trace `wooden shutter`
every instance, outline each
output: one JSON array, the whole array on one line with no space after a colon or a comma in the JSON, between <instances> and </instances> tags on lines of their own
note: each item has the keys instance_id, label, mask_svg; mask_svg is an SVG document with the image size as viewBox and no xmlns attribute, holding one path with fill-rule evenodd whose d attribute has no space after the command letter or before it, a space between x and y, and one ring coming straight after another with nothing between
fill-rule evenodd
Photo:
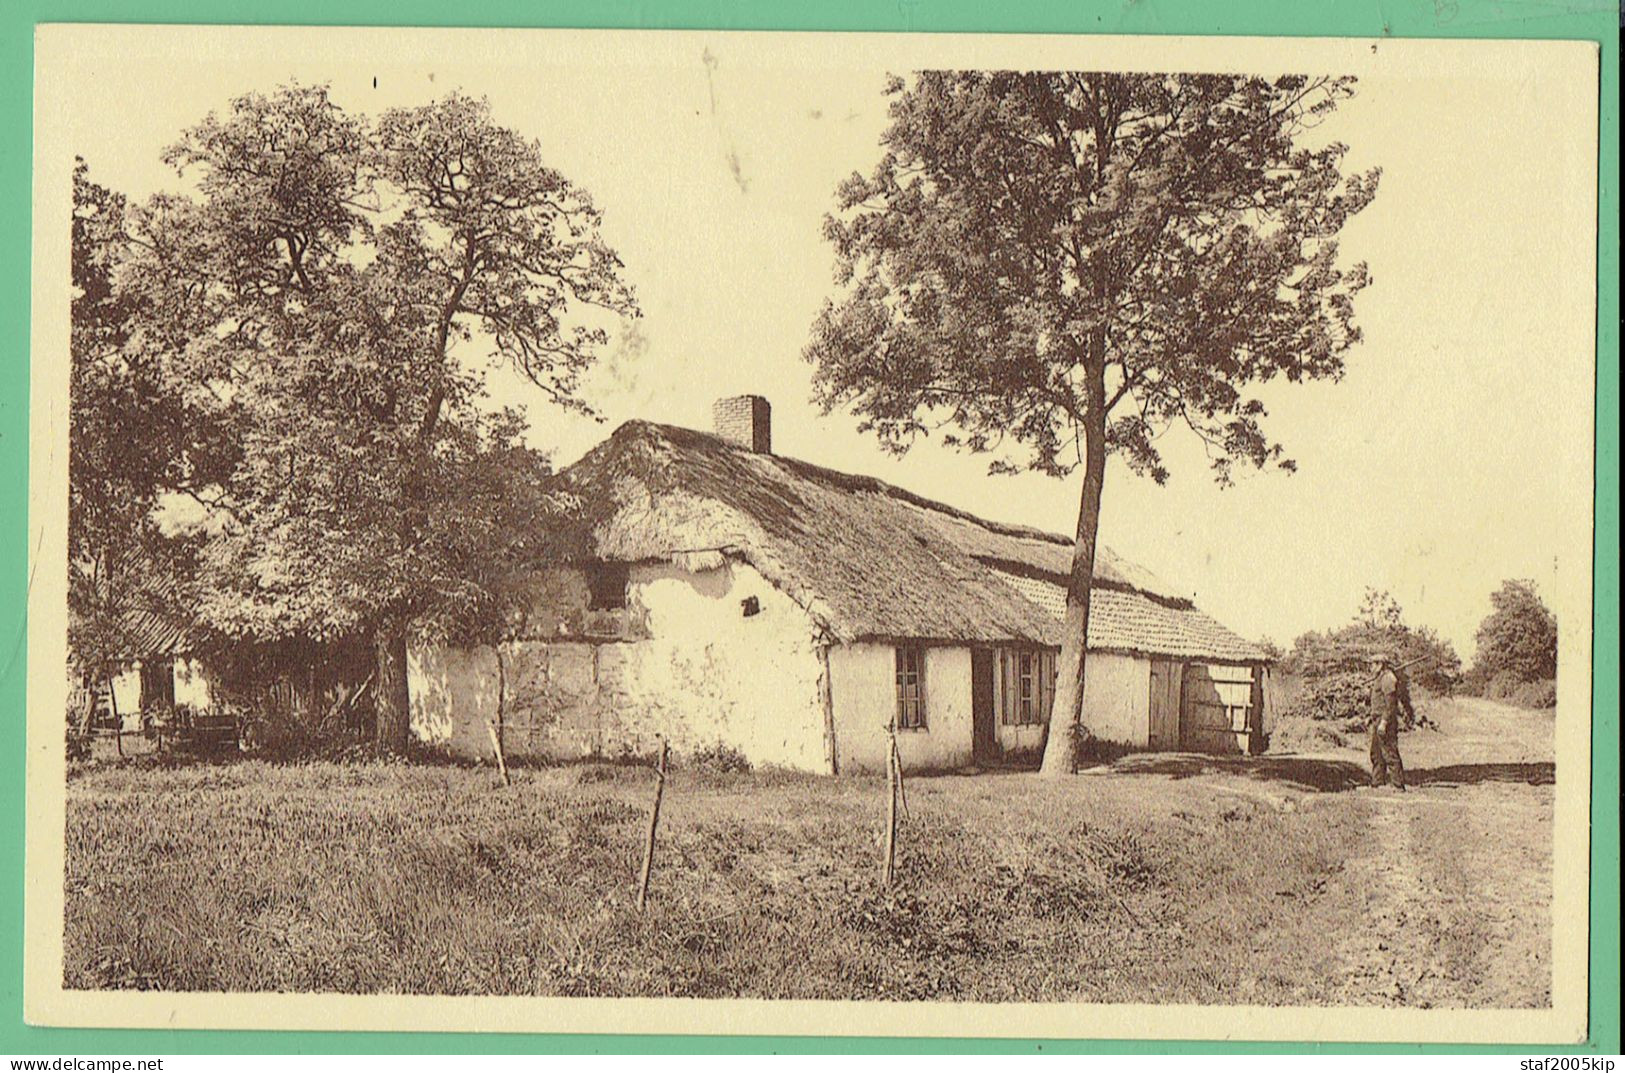
<instances>
[{"instance_id":1,"label":"wooden shutter","mask_svg":"<svg viewBox=\"0 0 1625 1073\"><path fill-rule=\"evenodd\" d=\"M1017 660L1019 669L1018 684L1018 722L1024 725L1031 725L1036 717L1036 711L1039 700L1037 661L1036 653L1024 650L1018 654Z\"/></svg>"},{"instance_id":2,"label":"wooden shutter","mask_svg":"<svg viewBox=\"0 0 1625 1073\"><path fill-rule=\"evenodd\" d=\"M999 649L999 721L1008 727L1012 722L1016 722L1016 707L1011 701L1011 649Z\"/></svg>"},{"instance_id":3,"label":"wooden shutter","mask_svg":"<svg viewBox=\"0 0 1625 1073\"><path fill-rule=\"evenodd\" d=\"M914 647L916 675L916 714L914 726L921 729L926 728L928 723L927 710L926 683L926 650L924 646Z\"/></svg>"},{"instance_id":4,"label":"wooden shutter","mask_svg":"<svg viewBox=\"0 0 1625 1073\"><path fill-rule=\"evenodd\" d=\"M1052 716L1054 699L1056 670L1055 653L1046 649L1040 653L1040 695L1039 724L1047 723Z\"/></svg>"},{"instance_id":5,"label":"wooden shutter","mask_svg":"<svg viewBox=\"0 0 1625 1073\"><path fill-rule=\"evenodd\" d=\"M895 651L897 705L896 726L906 728L920 728L926 726L925 695L925 664L924 649L919 646L897 646Z\"/></svg>"}]
</instances>

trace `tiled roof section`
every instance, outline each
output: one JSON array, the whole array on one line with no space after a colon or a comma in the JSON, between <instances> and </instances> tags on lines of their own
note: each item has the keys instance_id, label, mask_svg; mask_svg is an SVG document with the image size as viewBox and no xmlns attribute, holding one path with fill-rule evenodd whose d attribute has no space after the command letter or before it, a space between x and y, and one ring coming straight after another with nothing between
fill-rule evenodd
<instances>
[{"instance_id":1,"label":"tiled roof section","mask_svg":"<svg viewBox=\"0 0 1625 1073\"><path fill-rule=\"evenodd\" d=\"M1245 663L1261 661L1266 655L1255 645L1246 641L1195 607L1174 607L1137 593L1103 589L1094 592L1091 602L1089 645L1090 650L1124 652L1197 660Z\"/></svg>"},{"instance_id":2,"label":"tiled roof section","mask_svg":"<svg viewBox=\"0 0 1625 1073\"><path fill-rule=\"evenodd\" d=\"M1062 586L1040 578L1017 575L994 568L995 575L1013 588L1030 602L1050 616L1059 624L1064 620L1066 599L1065 590Z\"/></svg>"},{"instance_id":3,"label":"tiled roof section","mask_svg":"<svg viewBox=\"0 0 1625 1073\"><path fill-rule=\"evenodd\" d=\"M126 612L120 620L120 638L124 656L129 659L149 659L171 657L188 652L194 647L190 632L185 625L158 611L139 609Z\"/></svg>"},{"instance_id":4,"label":"tiled roof section","mask_svg":"<svg viewBox=\"0 0 1625 1073\"><path fill-rule=\"evenodd\" d=\"M1095 587L1091 601L1089 648L1093 651L1107 651L1246 663L1264 659L1263 652L1193 606L1157 599L1142 592L1113 587ZM1065 612L1065 588L1047 580L994 571L1004 581L1054 620L1054 632L1046 639L1053 645L1060 645Z\"/></svg>"}]
</instances>

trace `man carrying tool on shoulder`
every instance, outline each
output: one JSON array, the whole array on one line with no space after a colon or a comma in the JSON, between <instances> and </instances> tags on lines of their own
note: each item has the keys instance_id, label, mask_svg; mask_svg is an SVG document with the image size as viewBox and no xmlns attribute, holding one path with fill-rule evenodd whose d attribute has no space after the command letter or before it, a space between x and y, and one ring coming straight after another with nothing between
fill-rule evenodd
<instances>
[{"instance_id":1,"label":"man carrying tool on shoulder","mask_svg":"<svg viewBox=\"0 0 1625 1073\"><path fill-rule=\"evenodd\" d=\"M1401 710L1415 723L1416 717L1407 683L1400 670L1388 656L1379 653L1372 656L1370 662L1373 673L1369 706L1370 730L1371 786L1378 787L1389 782L1401 792L1405 790L1404 770L1398 747L1399 717Z\"/></svg>"}]
</instances>

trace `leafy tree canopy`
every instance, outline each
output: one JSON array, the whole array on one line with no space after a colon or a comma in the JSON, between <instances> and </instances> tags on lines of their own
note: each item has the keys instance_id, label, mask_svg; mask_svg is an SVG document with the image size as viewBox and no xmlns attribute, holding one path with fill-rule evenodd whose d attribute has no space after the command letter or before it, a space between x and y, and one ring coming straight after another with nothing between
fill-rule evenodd
<instances>
[{"instance_id":1,"label":"leafy tree canopy","mask_svg":"<svg viewBox=\"0 0 1625 1073\"><path fill-rule=\"evenodd\" d=\"M1410 664L1405 671L1410 680L1440 694L1453 691L1462 681L1461 661L1452 644L1430 627L1413 628L1405 622L1402 608L1389 592L1368 587L1353 621L1342 627L1324 632L1310 631L1298 636L1282 664L1282 670L1314 680L1340 674L1369 678L1369 661L1375 656L1387 657L1398 665Z\"/></svg>"},{"instance_id":2,"label":"leafy tree canopy","mask_svg":"<svg viewBox=\"0 0 1625 1073\"><path fill-rule=\"evenodd\" d=\"M1376 195L1378 172L1344 173L1342 143L1314 144L1313 129L1354 92L1352 78L998 71L927 71L889 84L890 117L879 165L842 183L825 231L836 252L839 293L817 316L804 356L815 365L815 396L827 410L847 406L886 447L899 452L936 428L947 443L991 454L993 471L1029 469L1058 476L1084 468L1056 696L1043 770L1055 776L1073 770L1077 744L1094 559L1106 455L1116 453L1137 473L1168 480L1158 438L1172 426L1185 426L1206 445L1216 479L1229 484L1235 464L1293 466L1262 426L1266 408L1251 389L1270 380L1336 379L1360 333L1353 321L1353 297L1367 284L1366 266L1339 267L1338 232Z\"/></svg>"},{"instance_id":3,"label":"leafy tree canopy","mask_svg":"<svg viewBox=\"0 0 1625 1073\"><path fill-rule=\"evenodd\" d=\"M475 610L490 592L480 564L531 551L553 507L542 488L546 460L522 448L523 416L483 404L486 355L507 361L560 404L583 411L578 378L608 338L605 322L570 315L587 306L618 317L637 312L618 260L599 235L599 214L587 194L543 162L540 146L493 122L487 103L455 94L431 105L387 111L375 124L341 110L324 87L295 86L239 97L225 116L210 115L167 151L165 158L195 182L199 197L158 196L135 216L127 285L151 310L137 345L162 353L193 411L230 430L221 442L192 444L197 473L188 490L219 511L219 531L203 554L210 587L201 607L206 618L227 631L254 636L337 633L370 628L382 619Z\"/></svg>"},{"instance_id":4,"label":"leafy tree canopy","mask_svg":"<svg viewBox=\"0 0 1625 1073\"><path fill-rule=\"evenodd\" d=\"M206 508L198 609L208 624L224 633L256 639L373 634L380 640L380 724L388 707L396 740L404 734L404 647L407 628L471 631L497 628L505 576L547 546L563 505L547 490L548 460L524 446L525 415L491 405L484 384L493 362L506 362L559 406L587 413L579 383L619 319L638 315L619 260L600 235L600 214L587 193L545 163L540 145L495 122L486 102L455 94L427 105L389 110L374 121L339 108L325 87L292 85L244 96L185 132L164 156L195 187L195 195L163 194L127 212L116 290L139 311L121 348L130 362L154 369L182 403L190 436L168 462L167 484Z\"/></svg>"},{"instance_id":5,"label":"leafy tree canopy","mask_svg":"<svg viewBox=\"0 0 1625 1073\"><path fill-rule=\"evenodd\" d=\"M1488 681L1502 675L1511 675L1524 682L1555 678L1557 666L1557 625L1555 617L1541 598L1532 580L1507 579L1491 597L1492 611L1483 621L1476 634L1477 647L1473 669L1475 678Z\"/></svg>"},{"instance_id":6,"label":"leafy tree canopy","mask_svg":"<svg viewBox=\"0 0 1625 1073\"><path fill-rule=\"evenodd\" d=\"M807 350L825 406L850 405L885 444L899 450L937 424L953 426L946 439L980 452L1019 442L1026 453L1000 457L997 469L1019 464L1058 475L1080 464L1087 414L1110 414L1105 446L1160 483L1168 477L1156 439L1172 423L1188 426L1209 446L1217 477L1227 482L1234 462L1292 464L1262 431L1263 405L1243 392L1246 385L1273 379L1337 378L1347 348L1359 340L1351 299L1368 282L1365 266L1339 269L1337 234L1375 195L1379 172L1343 174L1344 144L1306 147L1304 136L1354 90L1350 78L930 71L890 84L893 100L883 159L870 176L852 175L838 191L839 211L825 224L847 293L824 307Z\"/></svg>"},{"instance_id":7,"label":"leafy tree canopy","mask_svg":"<svg viewBox=\"0 0 1625 1073\"><path fill-rule=\"evenodd\" d=\"M175 580L189 571L190 543L166 538L153 521L152 511L163 491L174 482L188 430L182 400L161 369L127 348L140 309L132 297L115 288L116 270L128 251L125 237L126 199L93 181L82 158L73 172L73 211L71 232L69 526L69 645L75 663L82 674L96 676L130 655L129 626L139 616L182 617Z\"/></svg>"}]
</instances>

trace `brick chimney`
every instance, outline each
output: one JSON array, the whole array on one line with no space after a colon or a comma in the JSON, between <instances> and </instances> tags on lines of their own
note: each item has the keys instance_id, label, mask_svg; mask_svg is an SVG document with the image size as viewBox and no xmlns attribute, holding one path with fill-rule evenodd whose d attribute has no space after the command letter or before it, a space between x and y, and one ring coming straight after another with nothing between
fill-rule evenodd
<instances>
[{"instance_id":1,"label":"brick chimney","mask_svg":"<svg viewBox=\"0 0 1625 1073\"><path fill-rule=\"evenodd\" d=\"M771 453L771 407L766 398L755 395L742 395L718 399L713 406L713 432L723 439L757 453Z\"/></svg>"}]
</instances>

